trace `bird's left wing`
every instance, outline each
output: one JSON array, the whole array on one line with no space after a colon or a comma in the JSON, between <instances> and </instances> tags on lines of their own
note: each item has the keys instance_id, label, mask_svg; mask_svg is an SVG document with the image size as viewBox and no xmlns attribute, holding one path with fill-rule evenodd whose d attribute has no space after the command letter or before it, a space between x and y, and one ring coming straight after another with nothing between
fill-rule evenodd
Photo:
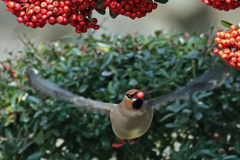
<instances>
[{"instance_id":1,"label":"bird's left wing","mask_svg":"<svg viewBox=\"0 0 240 160\"><path fill-rule=\"evenodd\" d=\"M79 107L83 107L95 113L106 114L110 114L110 112L113 108L117 106L117 104L100 102L101 101L96 101L88 98L88 99L70 92L60 87L55 84L51 83L40 77L35 74L34 73L32 70L27 70L27 75L29 83L37 90L38 90L44 94L56 98L73 103L75 106Z\"/></svg>"},{"instance_id":2,"label":"bird's left wing","mask_svg":"<svg viewBox=\"0 0 240 160\"><path fill-rule=\"evenodd\" d=\"M172 93L154 98L153 99L145 100L145 103L149 106L156 108L154 109L158 109L161 107L166 105L170 102L177 100L185 99L189 98L192 94L198 91L206 91L211 90L220 86L225 83L226 79L235 74L236 70L235 68L231 66L227 66L225 63L221 63L216 65L206 73L199 77L194 81L187 85L177 90Z\"/></svg>"}]
</instances>

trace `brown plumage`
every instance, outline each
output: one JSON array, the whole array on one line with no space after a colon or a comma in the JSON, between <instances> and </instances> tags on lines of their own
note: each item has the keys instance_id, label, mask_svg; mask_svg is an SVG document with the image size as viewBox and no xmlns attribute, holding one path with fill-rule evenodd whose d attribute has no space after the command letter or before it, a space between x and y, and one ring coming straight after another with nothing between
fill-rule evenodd
<instances>
[{"instance_id":1,"label":"brown plumage","mask_svg":"<svg viewBox=\"0 0 240 160\"><path fill-rule=\"evenodd\" d=\"M163 106L172 101L176 100L185 99L195 92L202 91L211 90L225 83L226 79L234 74L235 70L233 67L222 64L214 67L208 72L204 74L197 79L191 83L179 89L172 93L165 95L160 96L149 100L144 100L144 94L140 90L134 89L127 91L121 103L117 104L101 102L89 99L79 96L61 88L56 85L45 80L34 74L33 71L29 70L27 72L28 79L31 85L36 89L49 96L53 97L70 102L76 105L76 106L83 107L95 113L106 114L110 114L110 118L112 123L112 128L114 133L118 138L116 144L113 144L113 147L119 147L125 144L133 145L137 142L137 138L141 137L150 127L153 116L153 112L154 108L158 109Z\"/></svg>"}]
</instances>

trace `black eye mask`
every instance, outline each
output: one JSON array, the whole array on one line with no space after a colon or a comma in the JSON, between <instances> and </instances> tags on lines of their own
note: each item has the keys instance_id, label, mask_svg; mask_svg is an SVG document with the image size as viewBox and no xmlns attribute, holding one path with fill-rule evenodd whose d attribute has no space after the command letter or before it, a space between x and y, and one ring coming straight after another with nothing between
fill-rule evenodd
<instances>
[{"instance_id":1,"label":"black eye mask","mask_svg":"<svg viewBox=\"0 0 240 160\"><path fill-rule=\"evenodd\" d=\"M125 95L129 98L127 99L133 99L134 97L138 97L136 96L139 91L138 91L133 94L127 94Z\"/></svg>"}]
</instances>

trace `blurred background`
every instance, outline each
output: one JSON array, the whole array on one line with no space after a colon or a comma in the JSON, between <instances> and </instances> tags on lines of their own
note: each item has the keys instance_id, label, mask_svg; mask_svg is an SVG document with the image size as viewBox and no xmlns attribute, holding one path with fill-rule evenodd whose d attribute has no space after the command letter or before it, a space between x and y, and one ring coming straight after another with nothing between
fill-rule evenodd
<instances>
[{"instance_id":1,"label":"blurred background","mask_svg":"<svg viewBox=\"0 0 240 160\"><path fill-rule=\"evenodd\" d=\"M240 10L238 9L231 11L226 12L217 10L211 7L206 5L200 0L169 0L168 4L159 4L157 9L152 12L145 17L140 19L131 20L129 17L119 16L115 19L110 18L109 14L103 15L98 14L97 12L93 12L93 17L96 17L98 19L99 23L103 22L103 27L108 28L105 30L100 28L97 32L96 37L103 33L114 34L118 33L122 34L138 32L147 35L153 34L157 30L162 30L166 32L171 28L176 32L180 31L183 32L189 32L190 34L197 29L201 32L208 31L211 24L220 26L220 20L226 20L235 24L239 23L239 14ZM6 53L9 51L16 53L17 51L22 49L23 45L16 37L17 34L21 36L25 33L28 37L33 39L36 45L40 42L57 40L60 37L67 34L76 34L73 27L69 25L67 26L62 26L58 24L53 26L48 24L43 28L33 29L17 22L17 17L10 12L6 11L6 4L1 1L0 6L0 60L3 60L10 56Z\"/></svg>"}]
</instances>

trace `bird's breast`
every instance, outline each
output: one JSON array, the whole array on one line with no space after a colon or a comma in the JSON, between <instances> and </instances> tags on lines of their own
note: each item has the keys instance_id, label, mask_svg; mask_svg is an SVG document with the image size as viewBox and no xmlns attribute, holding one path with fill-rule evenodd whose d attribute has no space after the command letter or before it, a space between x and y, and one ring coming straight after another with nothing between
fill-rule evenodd
<instances>
[{"instance_id":1,"label":"bird's breast","mask_svg":"<svg viewBox=\"0 0 240 160\"><path fill-rule=\"evenodd\" d=\"M147 111L140 114L136 112L129 115L130 114L122 114L120 110L117 108L115 108L111 113L110 117L111 115L112 128L116 136L123 139L131 139L139 137L143 135L149 128L150 127L153 115L153 111L151 107Z\"/></svg>"}]
</instances>

